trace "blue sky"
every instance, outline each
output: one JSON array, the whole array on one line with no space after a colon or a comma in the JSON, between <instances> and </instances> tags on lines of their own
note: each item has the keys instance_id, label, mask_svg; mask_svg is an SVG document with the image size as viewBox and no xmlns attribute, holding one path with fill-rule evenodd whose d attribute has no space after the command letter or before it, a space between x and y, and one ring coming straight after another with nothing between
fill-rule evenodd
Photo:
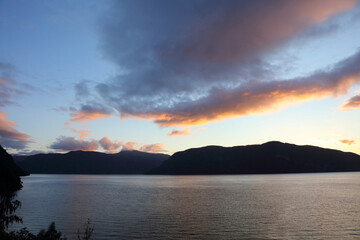
<instances>
[{"instance_id":1,"label":"blue sky","mask_svg":"<svg viewBox=\"0 0 360 240\"><path fill-rule=\"evenodd\" d=\"M13 153L31 154L37 152L64 152L72 150L90 150L116 152L122 149L171 153L189 148L210 145L228 146L254 144L275 140L303 145L307 144L360 153L360 91L360 3L353 0L331 0L325 5L320 1L165 1L14 1L1 0L0 6L0 144Z\"/></svg>"}]
</instances>

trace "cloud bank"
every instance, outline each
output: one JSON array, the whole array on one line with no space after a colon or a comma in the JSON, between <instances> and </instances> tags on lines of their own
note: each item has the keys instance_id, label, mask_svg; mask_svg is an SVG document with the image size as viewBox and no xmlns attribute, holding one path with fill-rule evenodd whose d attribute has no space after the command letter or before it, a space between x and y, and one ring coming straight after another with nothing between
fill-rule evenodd
<instances>
[{"instance_id":1,"label":"cloud bank","mask_svg":"<svg viewBox=\"0 0 360 240\"><path fill-rule=\"evenodd\" d=\"M311 100L339 96L346 93L351 86L359 82L360 70L360 52L326 69L320 70L306 76L288 79L279 79L275 76L278 68L265 60L267 56L298 38L311 37L328 32L331 27L325 24L334 17L358 6L356 0L329 0L325 5L322 0L228 1L143 1L115 1L113 6L102 22L100 34L101 46L104 56L118 66L119 73L110 80L95 86L98 105L86 105L72 113L72 121L88 121L103 117L111 116L109 109L116 109L122 118L131 117L153 120L161 127L197 125L229 118L275 111L287 106ZM77 95L89 96L89 88L84 82L76 86Z\"/></svg>"}]
</instances>

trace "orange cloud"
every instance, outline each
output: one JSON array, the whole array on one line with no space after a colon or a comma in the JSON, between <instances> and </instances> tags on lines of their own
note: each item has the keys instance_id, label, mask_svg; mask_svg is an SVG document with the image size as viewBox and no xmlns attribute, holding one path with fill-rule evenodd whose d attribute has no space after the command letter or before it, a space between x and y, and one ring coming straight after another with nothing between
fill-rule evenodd
<instances>
[{"instance_id":1,"label":"orange cloud","mask_svg":"<svg viewBox=\"0 0 360 240\"><path fill-rule=\"evenodd\" d=\"M0 111L0 142L3 146L16 149L21 149L25 148L27 143L31 142L29 140L30 136L27 134L22 133L13 128L17 126L18 125L14 122L6 119L7 115L7 113L3 111Z\"/></svg>"},{"instance_id":2,"label":"orange cloud","mask_svg":"<svg viewBox=\"0 0 360 240\"><path fill-rule=\"evenodd\" d=\"M85 122L99 119L104 118L108 118L114 116L113 110L107 107L106 107L96 104L92 105L84 105L79 109L75 109L73 108L69 110L71 111L70 115L72 118L68 121L71 122Z\"/></svg>"},{"instance_id":3,"label":"orange cloud","mask_svg":"<svg viewBox=\"0 0 360 240\"><path fill-rule=\"evenodd\" d=\"M174 130L171 132L167 134L167 135L171 137L176 136L188 136L193 134L191 133L189 128L186 128L182 130Z\"/></svg>"},{"instance_id":4,"label":"orange cloud","mask_svg":"<svg viewBox=\"0 0 360 240\"><path fill-rule=\"evenodd\" d=\"M73 128L72 127L72 131L78 134L81 141L84 137L85 137L89 135L91 132L90 130L77 130Z\"/></svg>"},{"instance_id":5,"label":"orange cloud","mask_svg":"<svg viewBox=\"0 0 360 240\"><path fill-rule=\"evenodd\" d=\"M338 141L342 143L350 146L351 145L356 144L355 140L354 140L342 139L344 140L340 140Z\"/></svg>"},{"instance_id":6,"label":"orange cloud","mask_svg":"<svg viewBox=\"0 0 360 240\"><path fill-rule=\"evenodd\" d=\"M350 111L355 109L359 109L360 107L360 94L359 94L357 95L356 95L350 98L345 100L343 104L340 108L341 110L346 111Z\"/></svg>"},{"instance_id":7,"label":"orange cloud","mask_svg":"<svg viewBox=\"0 0 360 240\"><path fill-rule=\"evenodd\" d=\"M142 146L139 150L144 152L159 153L163 153L168 151L164 150L164 144L160 143L155 143L157 144L151 144Z\"/></svg>"},{"instance_id":8,"label":"orange cloud","mask_svg":"<svg viewBox=\"0 0 360 240\"><path fill-rule=\"evenodd\" d=\"M105 113L97 112L90 112L92 113L79 111L77 112L73 112L70 114L72 118L71 117L70 122L83 122L95 120L103 118L108 118L112 116L113 115Z\"/></svg>"}]
</instances>

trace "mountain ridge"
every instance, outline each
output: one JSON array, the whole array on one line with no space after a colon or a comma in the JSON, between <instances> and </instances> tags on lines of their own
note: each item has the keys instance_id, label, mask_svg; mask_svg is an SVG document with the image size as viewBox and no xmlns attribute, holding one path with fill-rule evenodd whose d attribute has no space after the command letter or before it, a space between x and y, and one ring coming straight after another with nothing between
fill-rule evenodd
<instances>
[{"instance_id":1,"label":"mountain ridge","mask_svg":"<svg viewBox=\"0 0 360 240\"><path fill-rule=\"evenodd\" d=\"M140 174L145 172L160 165L170 155L155 153L151 153L136 151L122 151L118 153L111 154L92 151L71 151L67 153L42 153L29 156L18 162L21 167L31 173L60 174Z\"/></svg>"},{"instance_id":2,"label":"mountain ridge","mask_svg":"<svg viewBox=\"0 0 360 240\"><path fill-rule=\"evenodd\" d=\"M148 172L150 174L168 174L172 175L181 174L248 174L287 173L327 172L356 171L360 171L360 156L354 153L325 148L309 145L299 145L284 143L277 141L272 141L262 144L227 147L213 145L197 148L192 148L173 154L170 158L166 160L158 167Z\"/></svg>"}]
</instances>

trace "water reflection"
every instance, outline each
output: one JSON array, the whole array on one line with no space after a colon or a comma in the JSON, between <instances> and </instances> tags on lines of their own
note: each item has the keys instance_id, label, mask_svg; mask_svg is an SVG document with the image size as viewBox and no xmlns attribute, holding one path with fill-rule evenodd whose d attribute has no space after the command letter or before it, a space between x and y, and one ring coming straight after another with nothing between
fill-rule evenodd
<instances>
[{"instance_id":1,"label":"water reflection","mask_svg":"<svg viewBox=\"0 0 360 240\"><path fill-rule=\"evenodd\" d=\"M24 179L24 188L18 195L24 206L19 213L31 229L42 228L47 225L50 219L55 221L59 229L71 237L88 217L95 223L95 238L102 239L251 239L351 239L355 236L360 237L360 173L333 173L329 174L258 175L216 176L124 176L34 175Z\"/></svg>"}]
</instances>

